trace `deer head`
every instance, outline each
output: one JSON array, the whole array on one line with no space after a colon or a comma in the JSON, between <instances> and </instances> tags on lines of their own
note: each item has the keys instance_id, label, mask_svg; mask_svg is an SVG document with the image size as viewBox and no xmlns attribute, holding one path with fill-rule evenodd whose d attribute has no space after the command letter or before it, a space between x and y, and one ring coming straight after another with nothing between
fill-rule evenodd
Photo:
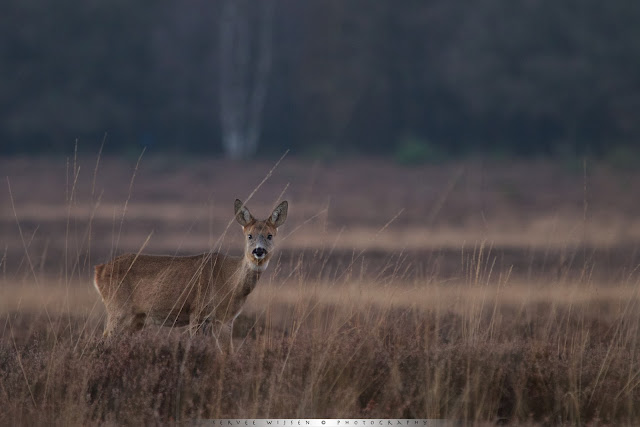
<instances>
[{"instance_id":1,"label":"deer head","mask_svg":"<svg viewBox=\"0 0 640 427\"><path fill-rule=\"evenodd\" d=\"M278 228L284 223L287 217L288 206L288 202L284 201L277 206L266 220L256 220L245 205L238 199L235 200L235 213L237 222L243 227L243 231L245 238L245 245L244 256L245 260L252 269L256 271L263 271L267 266L273 250Z\"/></svg>"}]
</instances>

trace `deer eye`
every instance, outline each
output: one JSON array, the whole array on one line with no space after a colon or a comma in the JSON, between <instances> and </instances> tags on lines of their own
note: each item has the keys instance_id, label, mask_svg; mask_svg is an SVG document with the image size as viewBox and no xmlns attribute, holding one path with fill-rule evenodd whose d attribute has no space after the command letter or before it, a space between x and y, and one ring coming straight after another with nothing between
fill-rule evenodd
<instances>
[{"instance_id":1,"label":"deer eye","mask_svg":"<svg viewBox=\"0 0 640 427\"><path fill-rule=\"evenodd\" d=\"M267 237L268 240L272 240L272 236L273 237L270 233Z\"/></svg>"},{"instance_id":2,"label":"deer eye","mask_svg":"<svg viewBox=\"0 0 640 427\"><path fill-rule=\"evenodd\" d=\"M250 234L247 236L249 240L252 240L253 237L252 234Z\"/></svg>"}]
</instances>

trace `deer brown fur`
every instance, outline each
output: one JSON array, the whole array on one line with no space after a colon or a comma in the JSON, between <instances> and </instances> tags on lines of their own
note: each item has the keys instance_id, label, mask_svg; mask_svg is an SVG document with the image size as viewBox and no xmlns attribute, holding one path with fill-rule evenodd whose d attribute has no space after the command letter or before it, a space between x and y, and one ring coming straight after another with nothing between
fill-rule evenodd
<instances>
[{"instance_id":1,"label":"deer brown fur","mask_svg":"<svg viewBox=\"0 0 640 427\"><path fill-rule=\"evenodd\" d=\"M220 348L232 345L231 334L234 320L241 310L248 296L255 287L262 273L266 269L271 257L278 228L287 218L288 204L285 200L277 206L267 220L257 221L240 200L235 200L235 218L242 227L245 238L244 256L236 257L211 252L192 256L166 256L135 254L126 254L115 258L107 263L96 266L94 283L104 302L107 314L107 320L104 332L105 336L141 330L147 322L165 326L188 326L191 333L205 332L214 336Z\"/></svg>"}]
</instances>

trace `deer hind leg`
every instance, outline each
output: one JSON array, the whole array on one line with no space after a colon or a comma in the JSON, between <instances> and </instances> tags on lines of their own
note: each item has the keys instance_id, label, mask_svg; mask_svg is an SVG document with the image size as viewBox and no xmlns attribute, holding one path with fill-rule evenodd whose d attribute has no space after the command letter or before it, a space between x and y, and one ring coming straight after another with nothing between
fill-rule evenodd
<instances>
[{"instance_id":1,"label":"deer hind leg","mask_svg":"<svg viewBox=\"0 0 640 427\"><path fill-rule=\"evenodd\" d=\"M129 334L140 331L145 325L147 315L143 312L137 312L135 313L129 313L122 315L117 315L108 313L105 328L103 335L104 337L108 337L114 334L123 334L121 333Z\"/></svg>"},{"instance_id":2,"label":"deer hind leg","mask_svg":"<svg viewBox=\"0 0 640 427\"><path fill-rule=\"evenodd\" d=\"M134 333L132 332L137 332L143 329L146 322L147 314L143 312L137 312L132 315L129 325L127 325L128 327L129 332Z\"/></svg>"},{"instance_id":3,"label":"deer hind leg","mask_svg":"<svg viewBox=\"0 0 640 427\"><path fill-rule=\"evenodd\" d=\"M117 323L114 321L114 317L109 314L107 314L107 319L103 333L103 337L106 338L112 336L117 327Z\"/></svg>"},{"instance_id":4,"label":"deer hind leg","mask_svg":"<svg viewBox=\"0 0 640 427\"><path fill-rule=\"evenodd\" d=\"M103 337L107 338L119 333L122 329L122 317L112 312L107 309L107 318L103 334Z\"/></svg>"}]
</instances>

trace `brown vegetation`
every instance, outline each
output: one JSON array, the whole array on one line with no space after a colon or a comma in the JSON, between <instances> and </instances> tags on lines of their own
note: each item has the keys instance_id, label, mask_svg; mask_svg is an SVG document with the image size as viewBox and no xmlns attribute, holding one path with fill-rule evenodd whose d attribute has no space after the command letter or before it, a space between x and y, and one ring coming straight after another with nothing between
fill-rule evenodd
<instances>
[{"instance_id":1,"label":"brown vegetation","mask_svg":"<svg viewBox=\"0 0 640 427\"><path fill-rule=\"evenodd\" d=\"M335 190L325 219L307 221L323 205L296 188L288 189L306 214L290 207L291 223L282 233L292 239L274 259L234 326L235 355L220 354L211 339L190 336L183 329L153 328L123 339L101 340L105 314L90 281L89 264L113 251L132 250L124 232L134 224L139 236L162 235L165 228L177 232L188 219L179 216L155 222L128 214L155 200L147 193L131 199L118 246L121 211L104 222L94 218L92 232L86 234L88 219L75 211L97 212L87 189L70 202L39 201L36 189L30 202L20 177L12 181L15 206L24 239L16 235L11 205L2 211L5 251L0 289L0 406L4 420L24 424L54 422L61 424L166 422L204 417L407 417L460 419L472 422L637 424L640 420L640 291L633 235L604 244L596 238L588 242L530 244L527 233L520 234L519 246L507 245L472 224L477 211L459 212L466 199L456 185L445 197L431 225L415 229L426 240L446 225L461 235L485 237L449 245L404 248L400 243L385 251L377 243L388 232L409 235L420 216L429 217L427 206L437 205L438 192L420 199L421 188L405 189L404 182L433 170L403 171L384 164L380 173L386 186L389 171L397 172L399 190L387 189L390 202L372 213L365 195ZM497 202L484 210L486 220L497 227L501 211L506 219L521 216L521 225L558 212L544 208L547 199L573 198L563 214L581 236L607 235L593 218L608 213L604 202L590 202L584 219L583 178L553 168L563 185L530 188L520 196L540 204L502 200L493 185L484 194ZM626 200L615 206L617 177L598 170L588 178L588 200L611 200L611 214L632 224L635 205ZM73 219L34 219L35 231L24 218L27 203L48 203L55 212L66 205ZM372 215L358 226L368 227L370 238L339 244L342 230L355 226L354 211ZM268 184L262 195L265 206L279 194L282 176L274 176L276 184ZM406 208L409 216L383 227L391 218L389 204ZM215 245L218 227L226 225L233 212L215 217L215 232L206 235ZM55 240L44 245L44 236L66 235L68 256ZM487 181L500 181L508 169L485 171ZM308 177L298 163L292 164L299 182ZM338 166L345 186L356 179ZM316 171L318 183L339 178ZM193 234L183 227L182 240L188 242ZM513 172L517 187L528 181ZM577 197L568 190L570 183L574 183ZM220 188L221 195L239 189ZM196 228L207 227L194 218ZM162 208L153 214L169 215Z\"/></svg>"}]
</instances>

